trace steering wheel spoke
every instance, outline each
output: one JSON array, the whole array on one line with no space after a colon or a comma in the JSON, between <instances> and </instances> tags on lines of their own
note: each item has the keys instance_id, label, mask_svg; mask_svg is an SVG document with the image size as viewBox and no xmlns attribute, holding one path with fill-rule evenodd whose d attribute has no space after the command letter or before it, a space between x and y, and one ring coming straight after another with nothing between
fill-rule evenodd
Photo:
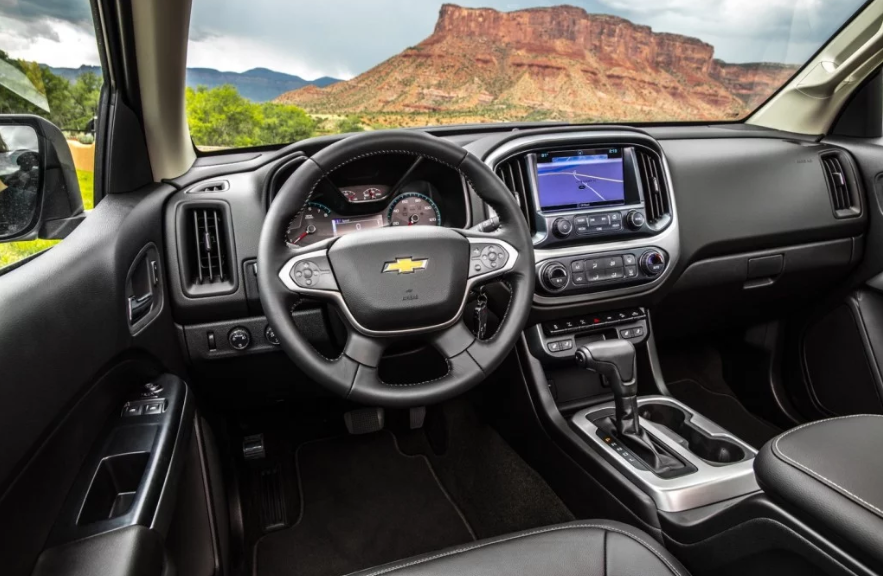
<instances>
[{"instance_id":1,"label":"steering wheel spoke","mask_svg":"<svg viewBox=\"0 0 883 576\"><path fill-rule=\"evenodd\" d=\"M391 343L390 339L369 337L362 334L356 329L349 327L349 335L343 352L345 356L357 362L363 366L374 369L378 368L383 354Z\"/></svg>"}]
</instances>

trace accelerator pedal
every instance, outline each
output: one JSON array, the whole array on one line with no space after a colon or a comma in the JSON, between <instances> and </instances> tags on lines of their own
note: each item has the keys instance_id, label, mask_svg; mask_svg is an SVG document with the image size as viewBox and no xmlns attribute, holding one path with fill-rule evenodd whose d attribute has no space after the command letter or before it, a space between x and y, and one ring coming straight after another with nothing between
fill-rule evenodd
<instances>
[{"instance_id":1,"label":"accelerator pedal","mask_svg":"<svg viewBox=\"0 0 883 576\"><path fill-rule=\"evenodd\" d=\"M385 425L385 410L381 407L375 408L366 408L349 411L344 414L344 419L348 432L352 435L358 435L371 433L379 431L383 429Z\"/></svg>"},{"instance_id":2,"label":"accelerator pedal","mask_svg":"<svg viewBox=\"0 0 883 576\"><path fill-rule=\"evenodd\" d=\"M282 472L278 464L270 467L254 471L257 483L260 505L260 522L264 533L288 527L288 518L286 498Z\"/></svg>"}]
</instances>

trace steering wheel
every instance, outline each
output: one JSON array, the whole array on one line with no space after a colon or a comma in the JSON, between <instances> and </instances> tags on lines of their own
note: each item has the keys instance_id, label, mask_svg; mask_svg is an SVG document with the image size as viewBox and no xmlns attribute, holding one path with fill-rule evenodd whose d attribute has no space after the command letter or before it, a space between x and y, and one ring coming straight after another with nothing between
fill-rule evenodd
<instances>
[{"instance_id":1,"label":"steering wheel","mask_svg":"<svg viewBox=\"0 0 883 576\"><path fill-rule=\"evenodd\" d=\"M420 406L440 402L465 392L488 376L509 353L526 324L534 290L534 262L531 234L510 191L483 162L459 146L422 132L386 131L354 135L325 148L303 163L282 185L263 223L258 252L258 279L261 303L285 353L310 377L344 398L368 405L394 407ZM352 161L385 154L406 154L432 160L459 171L480 198L496 211L500 224L494 233L430 226L389 227L346 235L302 248L291 248L282 240L288 222L306 205L324 177ZM383 352L393 343L420 338L435 347L445 359L449 370L440 378L408 385L384 383L377 372ZM303 297L336 303L347 325L347 341L339 358L325 358L298 332L291 314L292 306ZM479 340L461 320L471 291L487 281L503 279L511 288L510 304L494 336Z\"/></svg>"}]
</instances>

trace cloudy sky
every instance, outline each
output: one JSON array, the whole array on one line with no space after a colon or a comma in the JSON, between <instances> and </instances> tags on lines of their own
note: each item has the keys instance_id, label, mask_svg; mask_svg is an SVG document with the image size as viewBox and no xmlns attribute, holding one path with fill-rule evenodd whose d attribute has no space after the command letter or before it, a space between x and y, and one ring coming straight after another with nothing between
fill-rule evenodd
<instances>
[{"instance_id":1,"label":"cloudy sky","mask_svg":"<svg viewBox=\"0 0 883 576\"><path fill-rule=\"evenodd\" d=\"M442 2L435 0L193 0L188 66L240 71L260 66L313 79L320 76L351 78L427 37L432 31ZM803 63L865 0L569 0L565 2L585 8L588 12L614 14L652 27L655 31L677 33L697 37L715 46L716 56L730 62L761 61ZM99 63L87 0L0 0L0 48L13 56L57 66L71 67ZM565 3L560 1L459 0L459 5L491 7L506 11Z\"/></svg>"}]
</instances>

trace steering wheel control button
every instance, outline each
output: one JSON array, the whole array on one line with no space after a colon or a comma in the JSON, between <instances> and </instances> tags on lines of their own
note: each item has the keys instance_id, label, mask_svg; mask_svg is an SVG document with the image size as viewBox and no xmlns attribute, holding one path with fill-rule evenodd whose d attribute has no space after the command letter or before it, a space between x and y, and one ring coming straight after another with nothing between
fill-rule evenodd
<instances>
[{"instance_id":1,"label":"steering wheel control button","mask_svg":"<svg viewBox=\"0 0 883 576\"><path fill-rule=\"evenodd\" d=\"M251 343L251 335L247 329L240 326L241 327L236 327L231 330L228 335L228 342L233 349L241 351L247 349Z\"/></svg>"},{"instance_id":2,"label":"steering wheel control button","mask_svg":"<svg viewBox=\"0 0 883 576\"><path fill-rule=\"evenodd\" d=\"M290 274L291 278L298 287L319 290L336 290L337 288L330 266L324 257L318 257L299 261L292 269Z\"/></svg>"},{"instance_id":3,"label":"steering wheel control button","mask_svg":"<svg viewBox=\"0 0 883 576\"><path fill-rule=\"evenodd\" d=\"M470 278L484 274L503 268L509 260L509 253L501 246L497 244L474 244L471 250L473 264L471 265L469 277ZM477 251L478 257L474 257Z\"/></svg>"},{"instance_id":4,"label":"steering wheel control button","mask_svg":"<svg viewBox=\"0 0 883 576\"><path fill-rule=\"evenodd\" d=\"M273 329L270 325L267 325L265 329L265 338L271 345L275 346L279 346L280 342Z\"/></svg>"}]
</instances>

